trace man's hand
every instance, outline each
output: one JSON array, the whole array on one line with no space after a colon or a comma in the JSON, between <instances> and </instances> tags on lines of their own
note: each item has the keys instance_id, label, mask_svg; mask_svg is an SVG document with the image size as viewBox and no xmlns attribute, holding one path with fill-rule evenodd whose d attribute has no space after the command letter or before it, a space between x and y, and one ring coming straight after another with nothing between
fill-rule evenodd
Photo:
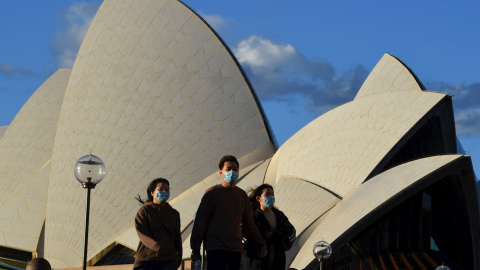
<instances>
[{"instance_id":1,"label":"man's hand","mask_svg":"<svg viewBox=\"0 0 480 270\"><path fill-rule=\"evenodd\" d=\"M202 256L201 256L199 251L192 251L191 257L192 263L193 264L197 261L201 261L202 260ZM193 265L191 266L193 267Z\"/></svg>"}]
</instances>

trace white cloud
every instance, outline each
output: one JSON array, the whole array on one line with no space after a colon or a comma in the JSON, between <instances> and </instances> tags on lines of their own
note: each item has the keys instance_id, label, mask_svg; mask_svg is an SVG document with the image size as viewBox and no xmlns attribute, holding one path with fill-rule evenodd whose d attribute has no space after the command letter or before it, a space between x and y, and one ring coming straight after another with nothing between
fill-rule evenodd
<instances>
[{"instance_id":1,"label":"white cloud","mask_svg":"<svg viewBox=\"0 0 480 270\"><path fill-rule=\"evenodd\" d=\"M459 109L455 115L456 130L458 134L467 135L480 135L480 108L474 108L476 109L463 110Z\"/></svg>"},{"instance_id":2,"label":"white cloud","mask_svg":"<svg viewBox=\"0 0 480 270\"><path fill-rule=\"evenodd\" d=\"M276 100L287 101L296 98L302 101L306 107L315 112L322 113L345 102L352 100L368 74L366 70L361 66L355 68L342 74L336 74L335 69L329 62L323 59L308 59L304 56L291 45L274 42L258 36L253 36L241 41L233 51L237 59L244 69L256 92L261 100Z\"/></svg>"},{"instance_id":3,"label":"white cloud","mask_svg":"<svg viewBox=\"0 0 480 270\"><path fill-rule=\"evenodd\" d=\"M252 36L240 42L234 52L238 61L242 64L248 65L252 67L271 68L286 64L291 61L295 61L299 54L291 44L284 44L274 43L269 40L256 36Z\"/></svg>"},{"instance_id":4,"label":"white cloud","mask_svg":"<svg viewBox=\"0 0 480 270\"><path fill-rule=\"evenodd\" d=\"M30 70L18 67L12 66L10 64L6 63L0 65L0 75L14 75L26 77L35 75L35 72L34 72Z\"/></svg>"},{"instance_id":5,"label":"white cloud","mask_svg":"<svg viewBox=\"0 0 480 270\"><path fill-rule=\"evenodd\" d=\"M455 115L455 121L457 134L462 135L480 135L480 110L479 106L480 94L480 82L471 84L459 83L433 82L435 83L426 83L428 89L432 89L453 95L453 104Z\"/></svg>"},{"instance_id":6,"label":"white cloud","mask_svg":"<svg viewBox=\"0 0 480 270\"><path fill-rule=\"evenodd\" d=\"M68 68L72 67L81 44L91 22L99 6L97 3L76 3L69 7L68 9L61 13L60 18L64 24L64 28L56 33L52 48L55 59L60 67Z\"/></svg>"},{"instance_id":7,"label":"white cloud","mask_svg":"<svg viewBox=\"0 0 480 270\"><path fill-rule=\"evenodd\" d=\"M214 29L218 32L221 29L227 26L227 22L221 17L217 15L209 15L202 13L200 13L200 16Z\"/></svg>"}]
</instances>

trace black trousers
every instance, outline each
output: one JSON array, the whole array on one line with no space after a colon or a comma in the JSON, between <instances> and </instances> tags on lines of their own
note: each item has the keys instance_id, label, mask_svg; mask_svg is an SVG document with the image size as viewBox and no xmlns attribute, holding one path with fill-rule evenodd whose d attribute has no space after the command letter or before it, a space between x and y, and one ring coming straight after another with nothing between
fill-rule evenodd
<instances>
[{"instance_id":1,"label":"black trousers","mask_svg":"<svg viewBox=\"0 0 480 270\"><path fill-rule=\"evenodd\" d=\"M232 251L224 250L212 250L207 252L207 270L239 270L240 268L241 257L242 253Z\"/></svg>"}]
</instances>

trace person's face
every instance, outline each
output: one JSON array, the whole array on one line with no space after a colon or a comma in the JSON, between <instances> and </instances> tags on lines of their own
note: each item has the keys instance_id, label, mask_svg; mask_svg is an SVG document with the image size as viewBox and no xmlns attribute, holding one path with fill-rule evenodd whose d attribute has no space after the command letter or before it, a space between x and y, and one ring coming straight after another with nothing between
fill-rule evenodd
<instances>
[{"instance_id":1,"label":"person's face","mask_svg":"<svg viewBox=\"0 0 480 270\"><path fill-rule=\"evenodd\" d=\"M160 191L170 191L169 185L168 185L165 183L161 182L157 184L156 188L151 194L153 197L154 203L160 203L157 198L157 193Z\"/></svg>"},{"instance_id":2,"label":"person's face","mask_svg":"<svg viewBox=\"0 0 480 270\"><path fill-rule=\"evenodd\" d=\"M224 163L223 169L219 171L220 174L223 180L224 177L224 173L230 171L234 171L238 173L239 171L239 169L235 162L228 162L228 161Z\"/></svg>"},{"instance_id":3,"label":"person's face","mask_svg":"<svg viewBox=\"0 0 480 270\"><path fill-rule=\"evenodd\" d=\"M260 204L264 204L265 200L265 197L268 196L274 196L274 192L272 188L265 188L262 193L261 196L257 196L256 198L259 203L260 201Z\"/></svg>"}]
</instances>

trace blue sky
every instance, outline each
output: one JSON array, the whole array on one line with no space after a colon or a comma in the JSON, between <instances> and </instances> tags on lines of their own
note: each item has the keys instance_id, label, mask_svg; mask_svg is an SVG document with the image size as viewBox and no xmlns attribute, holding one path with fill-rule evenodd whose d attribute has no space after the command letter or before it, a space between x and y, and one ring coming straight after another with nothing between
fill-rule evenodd
<instances>
[{"instance_id":1,"label":"blue sky","mask_svg":"<svg viewBox=\"0 0 480 270\"><path fill-rule=\"evenodd\" d=\"M471 154L476 172L480 169L480 48L480 1L473 0L459 1L326 1L310 0L288 1L244 0L240 1L224 0L185 0L184 2L208 21L234 53L244 69L259 97L279 143L283 143L297 131L323 113L352 99L368 74L384 53L391 53L408 65L428 89L453 95L457 133L467 153ZM0 13L0 126L8 125L31 95L53 72L62 67L70 68L88 25L102 1L50 0L46 1L28 0L2 1Z\"/></svg>"}]
</instances>

